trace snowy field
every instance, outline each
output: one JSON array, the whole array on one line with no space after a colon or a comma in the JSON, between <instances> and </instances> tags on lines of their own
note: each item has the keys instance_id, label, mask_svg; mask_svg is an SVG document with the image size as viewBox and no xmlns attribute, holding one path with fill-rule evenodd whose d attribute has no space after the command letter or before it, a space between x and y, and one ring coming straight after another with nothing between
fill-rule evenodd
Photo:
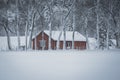
<instances>
[{"instance_id":1,"label":"snowy field","mask_svg":"<svg viewBox=\"0 0 120 80\"><path fill-rule=\"evenodd\" d=\"M120 80L120 50L101 51L85 51L71 50L67 50L65 51L24 51L18 51L20 52L12 51L4 51L0 52L0 80Z\"/></svg>"}]
</instances>

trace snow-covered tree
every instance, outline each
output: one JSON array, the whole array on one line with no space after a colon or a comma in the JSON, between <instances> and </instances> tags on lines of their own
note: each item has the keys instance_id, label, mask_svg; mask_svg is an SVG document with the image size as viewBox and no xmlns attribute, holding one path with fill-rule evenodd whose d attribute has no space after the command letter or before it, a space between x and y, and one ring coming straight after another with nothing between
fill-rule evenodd
<instances>
[{"instance_id":1,"label":"snow-covered tree","mask_svg":"<svg viewBox=\"0 0 120 80\"><path fill-rule=\"evenodd\" d=\"M12 32L10 28L9 29L8 20L8 8L9 6L8 1L4 0L6 1L4 1L1 3L5 5L3 6L2 7L2 8L0 12L1 16L0 14L0 24L4 29L6 33L7 39L8 49L11 50L12 48L11 47L10 38L10 34L9 36L10 30Z\"/></svg>"},{"instance_id":2,"label":"snow-covered tree","mask_svg":"<svg viewBox=\"0 0 120 80\"><path fill-rule=\"evenodd\" d=\"M99 0L97 0L97 5L96 10L96 14L97 18L96 16L97 20L96 23L97 35L97 49L99 49L100 42L99 41Z\"/></svg>"},{"instance_id":3,"label":"snow-covered tree","mask_svg":"<svg viewBox=\"0 0 120 80\"><path fill-rule=\"evenodd\" d=\"M16 0L16 21L17 33L18 45L18 50L20 47L20 39L19 26L19 11L18 0Z\"/></svg>"},{"instance_id":4,"label":"snow-covered tree","mask_svg":"<svg viewBox=\"0 0 120 80\"><path fill-rule=\"evenodd\" d=\"M36 34L38 31L42 31L46 29L48 29L50 33L49 40L49 49L51 49L51 42L52 30L60 30L59 37L57 41L57 49L59 49L60 38L63 31L64 36L64 40L63 43L64 43L63 47L65 50L66 46L66 31L69 30L73 31L73 33L72 38L73 36L72 45L72 49L74 49L74 31L76 30L85 36L86 36L86 41L88 37L95 37L97 40L97 48L99 49L101 45L104 49L109 49L110 41L112 39L116 39L116 47L119 48L120 48L120 10L120 0L0 0L0 14L1 12L0 19L0 35L7 35L8 37L8 42L10 46L10 40L9 36L13 35L18 37L18 50L20 47L20 36L23 35L21 36L25 35L26 37L26 42L25 49L30 48L31 50L32 46L32 36ZM29 40L27 40L28 38L29 36Z\"/></svg>"}]
</instances>

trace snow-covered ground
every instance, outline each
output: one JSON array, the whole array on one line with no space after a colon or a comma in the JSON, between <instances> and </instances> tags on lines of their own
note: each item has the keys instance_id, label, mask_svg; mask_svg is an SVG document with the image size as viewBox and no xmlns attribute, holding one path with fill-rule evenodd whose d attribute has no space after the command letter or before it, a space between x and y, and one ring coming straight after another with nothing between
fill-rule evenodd
<instances>
[{"instance_id":1,"label":"snow-covered ground","mask_svg":"<svg viewBox=\"0 0 120 80\"><path fill-rule=\"evenodd\" d=\"M120 80L120 50L101 51L93 50L95 51L89 50L91 51L84 50L86 51L74 50L58 51L60 50L56 51L18 51L20 52L12 51L9 52L5 51L0 52L0 80Z\"/></svg>"}]
</instances>

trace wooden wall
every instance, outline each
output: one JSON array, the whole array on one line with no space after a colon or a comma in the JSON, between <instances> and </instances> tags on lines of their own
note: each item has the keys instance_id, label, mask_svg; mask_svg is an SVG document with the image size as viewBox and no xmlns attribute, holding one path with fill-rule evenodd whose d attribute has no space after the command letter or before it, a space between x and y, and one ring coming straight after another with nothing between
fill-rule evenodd
<instances>
[{"instance_id":1,"label":"wooden wall","mask_svg":"<svg viewBox=\"0 0 120 80\"><path fill-rule=\"evenodd\" d=\"M75 41L74 44L74 48L77 49L86 49L86 42L84 41ZM37 44L36 45L37 47L36 48L37 50L41 50L43 48L41 47L40 46L40 40L42 40L42 31L38 36L37 34L36 41ZM46 42L45 48L43 49L47 50L49 45L48 42L49 44L49 36L48 35L44 33L44 39ZM52 49L56 49L57 43L58 42L52 39L51 40L51 47ZM72 47L72 41L66 41L66 46L67 49L71 49ZM63 49L63 41L60 41L60 49ZM32 43L33 47L34 50L35 48L35 38L34 38ZM70 47L67 46L68 44L69 43L70 43Z\"/></svg>"}]
</instances>

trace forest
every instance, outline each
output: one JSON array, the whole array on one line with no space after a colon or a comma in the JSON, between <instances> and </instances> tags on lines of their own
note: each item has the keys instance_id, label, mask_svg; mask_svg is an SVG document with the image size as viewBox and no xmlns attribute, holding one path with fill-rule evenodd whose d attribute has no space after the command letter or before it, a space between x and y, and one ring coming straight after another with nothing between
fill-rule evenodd
<instances>
[{"instance_id":1,"label":"forest","mask_svg":"<svg viewBox=\"0 0 120 80\"><path fill-rule=\"evenodd\" d=\"M9 50L11 50L10 39L11 36L17 36L18 40L18 50L20 47L20 36L25 36L26 41L25 48L26 50L32 48L31 41L32 43L32 38L35 34L39 32L39 31L48 30L50 31L50 37L51 39L51 31L55 30L59 30L64 32L64 38L67 38L66 37L65 32L68 31L73 31L73 43L74 41L74 32L77 31L84 35L86 38L87 45L87 49L89 49L88 37L92 37L96 39L97 43L96 42L97 46L96 49L105 49L109 50L110 42L111 39L115 39L116 41L116 48L120 48L120 0L0 0L0 36L6 36L7 38L7 42ZM51 40L50 38L49 40L49 50L51 46ZM28 38L26 37L29 37L29 41L27 40ZM64 40L64 45L65 43L65 39ZM74 45L74 44L75 43L71 44Z\"/></svg>"}]
</instances>

